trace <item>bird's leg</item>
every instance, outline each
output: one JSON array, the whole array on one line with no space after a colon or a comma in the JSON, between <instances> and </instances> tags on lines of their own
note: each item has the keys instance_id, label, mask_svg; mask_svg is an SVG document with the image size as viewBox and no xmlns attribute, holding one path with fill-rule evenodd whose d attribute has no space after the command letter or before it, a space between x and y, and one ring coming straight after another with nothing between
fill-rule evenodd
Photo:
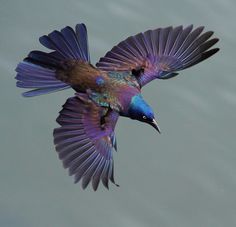
<instances>
[{"instance_id":1,"label":"bird's leg","mask_svg":"<svg viewBox=\"0 0 236 227\"><path fill-rule=\"evenodd\" d=\"M100 126L102 130L105 130L106 118L109 114L110 110L109 112L109 108L103 108L102 112L101 116L102 115L100 119Z\"/></svg>"},{"instance_id":2,"label":"bird's leg","mask_svg":"<svg viewBox=\"0 0 236 227\"><path fill-rule=\"evenodd\" d=\"M103 115L100 119L100 126L102 130L105 130L105 125L106 121L105 123L105 117Z\"/></svg>"}]
</instances>

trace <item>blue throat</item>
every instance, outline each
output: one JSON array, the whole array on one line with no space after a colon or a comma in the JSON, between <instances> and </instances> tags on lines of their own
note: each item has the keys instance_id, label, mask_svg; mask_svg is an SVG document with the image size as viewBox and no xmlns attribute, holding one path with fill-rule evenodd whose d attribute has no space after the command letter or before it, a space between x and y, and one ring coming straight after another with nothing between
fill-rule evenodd
<instances>
[{"instance_id":1,"label":"blue throat","mask_svg":"<svg viewBox=\"0 0 236 227\"><path fill-rule=\"evenodd\" d=\"M154 114L151 108L146 102L141 95L142 94L139 94L132 97L131 102L129 106L129 117L136 119L142 117L144 115L149 118L152 119L154 118Z\"/></svg>"}]
</instances>

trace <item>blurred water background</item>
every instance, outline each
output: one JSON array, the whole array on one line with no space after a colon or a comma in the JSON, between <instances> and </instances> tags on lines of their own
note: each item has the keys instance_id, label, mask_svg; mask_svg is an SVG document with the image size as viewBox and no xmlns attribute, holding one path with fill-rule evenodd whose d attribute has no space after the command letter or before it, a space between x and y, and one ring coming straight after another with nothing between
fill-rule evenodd
<instances>
[{"instance_id":1,"label":"blurred water background","mask_svg":"<svg viewBox=\"0 0 236 227\"><path fill-rule=\"evenodd\" d=\"M0 0L0 72L1 76L0 91L0 139L0 227L72 227L76 226L91 227L142 227L146 226L175 227L236 227L236 219L236 84L235 43L236 29L236 0L147 0L98 0L42 0L38 1L22 0ZM26 56L31 49L45 50L38 42L38 37L55 29L60 29L67 25L73 26L82 22L86 23L88 29L90 50L93 64L114 45L128 36L152 28L184 24L205 25L207 30L213 30L220 41L218 45L221 49L219 53L205 62L184 71L176 78L166 81L156 81L144 88L144 97L153 106L163 134L159 135L150 126L126 119L120 119L116 130L119 152L115 154L115 177L120 188L111 185L109 192L101 186L95 194L90 188L83 192L80 185L73 185L73 179L68 176L57 157L53 144L52 129L57 126L55 120L62 105L68 97L73 95L73 91L69 90L30 99L21 98L22 90L15 88L15 65Z\"/></svg>"}]
</instances>

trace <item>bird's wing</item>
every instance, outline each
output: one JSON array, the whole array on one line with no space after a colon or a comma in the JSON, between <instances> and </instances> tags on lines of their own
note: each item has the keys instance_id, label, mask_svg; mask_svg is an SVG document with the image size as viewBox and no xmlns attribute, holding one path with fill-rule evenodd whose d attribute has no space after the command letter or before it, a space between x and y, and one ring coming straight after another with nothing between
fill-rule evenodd
<instances>
[{"instance_id":1,"label":"bird's wing","mask_svg":"<svg viewBox=\"0 0 236 227\"><path fill-rule=\"evenodd\" d=\"M217 38L209 38L213 35L213 31L203 32L204 27L197 27L194 31L192 25L191 25L185 28L181 26L173 28L172 27L160 28L153 30L149 30L143 33L140 33L134 36L131 36L112 48L111 51L107 52L105 56L100 59L96 66L101 69L107 71L121 71L132 70L134 76L136 76L141 87L156 78L161 79L168 79L178 75L177 71L190 67L206 59L216 53L220 49L216 48L210 49L218 40Z\"/></svg>"},{"instance_id":2,"label":"bird's wing","mask_svg":"<svg viewBox=\"0 0 236 227\"><path fill-rule=\"evenodd\" d=\"M82 179L82 187L85 189L91 180L93 188L96 191L101 179L101 181L107 189L109 180L115 184L113 173L114 166L112 152L113 154L113 148L116 149L116 143L114 129L119 116L117 112L103 108L97 105L92 101L88 99L87 95L77 93L75 97L69 98L64 105L57 120L61 127L54 129L54 142L60 159L62 160L64 167L69 169L69 174L74 176L76 183Z\"/></svg>"}]
</instances>

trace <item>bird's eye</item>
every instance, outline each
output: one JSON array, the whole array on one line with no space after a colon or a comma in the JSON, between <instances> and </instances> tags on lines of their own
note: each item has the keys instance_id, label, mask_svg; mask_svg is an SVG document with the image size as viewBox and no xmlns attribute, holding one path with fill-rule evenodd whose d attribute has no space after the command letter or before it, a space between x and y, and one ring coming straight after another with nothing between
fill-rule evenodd
<instances>
[{"instance_id":1,"label":"bird's eye","mask_svg":"<svg viewBox=\"0 0 236 227\"><path fill-rule=\"evenodd\" d=\"M147 118L144 114L142 118L145 120L147 119Z\"/></svg>"}]
</instances>

